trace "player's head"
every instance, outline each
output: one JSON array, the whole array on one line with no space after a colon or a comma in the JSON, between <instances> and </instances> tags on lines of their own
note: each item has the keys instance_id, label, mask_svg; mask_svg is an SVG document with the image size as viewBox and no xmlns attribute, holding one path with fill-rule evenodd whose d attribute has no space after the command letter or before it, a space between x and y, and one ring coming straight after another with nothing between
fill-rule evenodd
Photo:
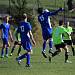
<instances>
[{"instance_id":1,"label":"player's head","mask_svg":"<svg viewBox=\"0 0 75 75\"><path fill-rule=\"evenodd\" d=\"M65 23L64 22L63 20L59 20L59 26L61 26Z\"/></svg>"},{"instance_id":2,"label":"player's head","mask_svg":"<svg viewBox=\"0 0 75 75\"><path fill-rule=\"evenodd\" d=\"M37 10L40 15L43 11L43 8L41 7L42 8L38 8L38 10Z\"/></svg>"},{"instance_id":3,"label":"player's head","mask_svg":"<svg viewBox=\"0 0 75 75\"><path fill-rule=\"evenodd\" d=\"M45 9L44 12L49 12L49 10L47 9Z\"/></svg>"},{"instance_id":4,"label":"player's head","mask_svg":"<svg viewBox=\"0 0 75 75\"><path fill-rule=\"evenodd\" d=\"M57 26L57 22L55 20L51 22L52 26L52 27L56 27Z\"/></svg>"},{"instance_id":5,"label":"player's head","mask_svg":"<svg viewBox=\"0 0 75 75\"><path fill-rule=\"evenodd\" d=\"M22 20L27 21L27 14L25 12L22 17Z\"/></svg>"},{"instance_id":6,"label":"player's head","mask_svg":"<svg viewBox=\"0 0 75 75\"><path fill-rule=\"evenodd\" d=\"M68 20L65 24L66 29L69 25L69 21Z\"/></svg>"},{"instance_id":7,"label":"player's head","mask_svg":"<svg viewBox=\"0 0 75 75\"><path fill-rule=\"evenodd\" d=\"M69 26L69 20L67 23L67 26Z\"/></svg>"},{"instance_id":8,"label":"player's head","mask_svg":"<svg viewBox=\"0 0 75 75\"><path fill-rule=\"evenodd\" d=\"M8 24L10 17L11 16L6 16L4 17L3 18L4 22L7 22Z\"/></svg>"}]
</instances>

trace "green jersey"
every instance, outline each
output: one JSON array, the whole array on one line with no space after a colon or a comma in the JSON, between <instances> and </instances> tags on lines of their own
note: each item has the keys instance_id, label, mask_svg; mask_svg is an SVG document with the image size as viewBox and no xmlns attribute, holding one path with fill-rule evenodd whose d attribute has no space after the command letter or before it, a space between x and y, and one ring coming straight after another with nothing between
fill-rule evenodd
<instances>
[{"instance_id":1,"label":"green jersey","mask_svg":"<svg viewBox=\"0 0 75 75\"><path fill-rule=\"evenodd\" d=\"M64 33L63 40L71 40L71 33L73 32L72 27L68 26L67 29L65 26L65 30L66 29L68 34Z\"/></svg>"},{"instance_id":2,"label":"green jersey","mask_svg":"<svg viewBox=\"0 0 75 75\"><path fill-rule=\"evenodd\" d=\"M15 40L16 41L21 41L20 34L21 33L17 33L17 27L14 32ZM17 34L18 34L18 35L17 36Z\"/></svg>"},{"instance_id":3,"label":"green jersey","mask_svg":"<svg viewBox=\"0 0 75 75\"><path fill-rule=\"evenodd\" d=\"M52 38L53 36L53 42L56 46L56 44L61 44L63 42L62 35L63 33L67 33L66 29L62 26L57 26L59 27L54 28Z\"/></svg>"}]
</instances>

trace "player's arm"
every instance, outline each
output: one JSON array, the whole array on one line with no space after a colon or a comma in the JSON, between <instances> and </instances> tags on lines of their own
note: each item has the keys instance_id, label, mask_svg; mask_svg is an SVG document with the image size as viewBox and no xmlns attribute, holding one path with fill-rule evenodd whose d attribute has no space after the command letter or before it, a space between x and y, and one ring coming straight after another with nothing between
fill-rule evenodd
<instances>
[{"instance_id":1,"label":"player's arm","mask_svg":"<svg viewBox=\"0 0 75 75\"><path fill-rule=\"evenodd\" d=\"M18 28L15 32L15 37L18 42L18 33L19 35Z\"/></svg>"},{"instance_id":2,"label":"player's arm","mask_svg":"<svg viewBox=\"0 0 75 75\"><path fill-rule=\"evenodd\" d=\"M11 41L13 41L13 37L12 36L11 30L9 30L9 33Z\"/></svg>"},{"instance_id":3,"label":"player's arm","mask_svg":"<svg viewBox=\"0 0 75 75\"><path fill-rule=\"evenodd\" d=\"M65 35L65 34L69 36L69 34L67 30L63 27L61 31L61 32L63 35L64 37Z\"/></svg>"},{"instance_id":4,"label":"player's arm","mask_svg":"<svg viewBox=\"0 0 75 75\"><path fill-rule=\"evenodd\" d=\"M63 8L59 8L59 9L52 12L47 12L49 16L52 16L58 14L58 12L63 11L65 10Z\"/></svg>"},{"instance_id":5,"label":"player's arm","mask_svg":"<svg viewBox=\"0 0 75 75\"><path fill-rule=\"evenodd\" d=\"M1 30L3 28L3 24L1 24L0 27Z\"/></svg>"},{"instance_id":6,"label":"player's arm","mask_svg":"<svg viewBox=\"0 0 75 75\"><path fill-rule=\"evenodd\" d=\"M73 34L73 29L74 28L70 27L70 36L74 35Z\"/></svg>"},{"instance_id":7,"label":"player's arm","mask_svg":"<svg viewBox=\"0 0 75 75\"><path fill-rule=\"evenodd\" d=\"M34 45L36 45L36 43L33 37L33 35L31 31L29 31L30 37Z\"/></svg>"},{"instance_id":8,"label":"player's arm","mask_svg":"<svg viewBox=\"0 0 75 75\"><path fill-rule=\"evenodd\" d=\"M0 30L0 41L2 38L2 30Z\"/></svg>"},{"instance_id":9,"label":"player's arm","mask_svg":"<svg viewBox=\"0 0 75 75\"><path fill-rule=\"evenodd\" d=\"M3 24L1 24L0 27L0 35L1 33L0 40L2 37L2 30L1 30L3 26Z\"/></svg>"}]
</instances>

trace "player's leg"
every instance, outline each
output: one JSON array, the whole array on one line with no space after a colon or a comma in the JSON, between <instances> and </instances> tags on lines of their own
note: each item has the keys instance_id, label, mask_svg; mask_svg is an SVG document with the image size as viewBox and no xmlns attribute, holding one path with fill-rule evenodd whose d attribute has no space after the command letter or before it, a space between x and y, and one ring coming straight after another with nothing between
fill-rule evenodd
<instances>
[{"instance_id":1,"label":"player's leg","mask_svg":"<svg viewBox=\"0 0 75 75\"><path fill-rule=\"evenodd\" d=\"M56 56L57 55L61 52L62 44L56 44L55 46L56 50L53 54L52 52L52 57Z\"/></svg>"},{"instance_id":2,"label":"player's leg","mask_svg":"<svg viewBox=\"0 0 75 75\"><path fill-rule=\"evenodd\" d=\"M51 37L49 40L49 53L53 53L51 52L52 50L53 44L52 46L53 42Z\"/></svg>"},{"instance_id":3,"label":"player's leg","mask_svg":"<svg viewBox=\"0 0 75 75\"><path fill-rule=\"evenodd\" d=\"M18 60L22 60L22 59L27 57L27 53L26 53L22 55L17 58Z\"/></svg>"},{"instance_id":4,"label":"player's leg","mask_svg":"<svg viewBox=\"0 0 75 75\"><path fill-rule=\"evenodd\" d=\"M44 40L43 45L42 53L43 52L47 51L45 50L46 48L46 40Z\"/></svg>"},{"instance_id":5,"label":"player's leg","mask_svg":"<svg viewBox=\"0 0 75 75\"><path fill-rule=\"evenodd\" d=\"M30 56L31 52L29 52L31 51L27 52L27 56L26 67L30 67L30 60L31 54Z\"/></svg>"},{"instance_id":6,"label":"player's leg","mask_svg":"<svg viewBox=\"0 0 75 75\"><path fill-rule=\"evenodd\" d=\"M45 51L46 47L46 40L44 40L43 45L42 55L46 58L47 58L47 56L45 52L46 50Z\"/></svg>"},{"instance_id":7,"label":"player's leg","mask_svg":"<svg viewBox=\"0 0 75 75\"><path fill-rule=\"evenodd\" d=\"M56 44L58 45L55 45L56 50L53 54L51 51L51 57L49 53L49 62L51 62L51 58L57 55L61 52L61 47L60 49L61 45L60 44Z\"/></svg>"},{"instance_id":8,"label":"player's leg","mask_svg":"<svg viewBox=\"0 0 75 75\"><path fill-rule=\"evenodd\" d=\"M3 43L2 49L1 52L1 56L3 59L4 55L4 51L6 43L5 39L2 39Z\"/></svg>"},{"instance_id":9,"label":"player's leg","mask_svg":"<svg viewBox=\"0 0 75 75\"><path fill-rule=\"evenodd\" d=\"M1 58L5 57L4 56L4 53L5 45L3 44L1 52Z\"/></svg>"},{"instance_id":10,"label":"player's leg","mask_svg":"<svg viewBox=\"0 0 75 75\"><path fill-rule=\"evenodd\" d=\"M17 55L20 56L21 49L21 45L19 45L19 47Z\"/></svg>"},{"instance_id":11,"label":"player's leg","mask_svg":"<svg viewBox=\"0 0 75 75\"><path fill-rule=\"evenodd\" d=\"M31 66L30 61L30 59L32 51L32 46L30 41L28 42L27 43L26 48L27 52L27 56L26 61L27 59L26 63L26 67L30 67Z\"/></svg>"},{"instance_id":12,"label":"player's leg","mask_svg":"<svg viewBox=\"0 0 75 75\"><path fill-rule=\"evenodd\" d=\"M28 52L22 55L15 59L19 62L17 63L20 64L21 60L25 58L26 58L27 62L26 60L26 67L30 67L30 52Z\"/></svg>"},{"instance_id":13,"label":"player's leg","mask_svg":"<svg viewBox=\"0 0 75 75\"><path fill-rule=\"evenodd\" d=\"M65 53L65 63L72 63L72 62L68 60L69 52L67 45L64 47Z\"/></svg>"},{"instance_id":14,"label":"player's leg","mask_svg":"<svg viewBox=\"0 0 75 75\"><path fill-rule=\"evenodd\" d=\"M16 40L14 43L14 47L13 45L10 56L12 56L13 53L17 44Z\"/></svg>"},{"instance_id":15,"label":"player's leg","mask_svg":"<svg viewBox=\"0 0 75 75\"><path fill-rule=\"evenodd\" d=\"M32 50L31 51L32 47L30 42L24 42L22 45L24 49L24 50L28 51L26 53L20 56L16 59L18 62L19 64L21 60L25 58L26 58L27 62L26 63L26 67L30 67L30 54Z\"/></svg>"},{"instance_id":16,"label":"player's leg","mask_svg":"<svg viewBox=\"0 0 75 75\"><path fill-rule=\"evenodd\" d=\"M6 40L5 49L6 47L5 56L8 57L9 48L9 44L8 40Z\"/></svg>"},{"instance_id":17,"label":"player's leg","mask_svg":"<svg viewBox=\"0 0 75 75\"><path fill-rule=\"evenodd\" d=\"M64 41L67 45L71 46L72 52L74 57L75 55L75 53L72 40L64 40Z\"/></svg>"},{"instance_id":18,"label":"player's leg","mask_svg":"<svg viewBox=\"0 0 75 75\"><path fill-rule=\"evenodd\" d=\"M75 53L74 48L71 44L72 52L73 52L73 56L75 56Z\"/></svg>"},{"instance_id":19,"label":"player's leg","mask_svg":"<svg viewBox=\"0 0 75 75\"><path fill-rule=\"evenodd\" d=\"M73 56L75 56L75 51L73 45L73 43L71 43L72 53L73 51Z\"/></svg>"},{"instance_id":20,"label":"player's leg","mask_svg":"<svg viewBox=\"0 0 75 75\"><path fill-rule=\"evenodd\" d=\"M6 53L5 51L6 57L8 57L9 48L7 44L6 46Z\"/></svg>"}]
</instances>

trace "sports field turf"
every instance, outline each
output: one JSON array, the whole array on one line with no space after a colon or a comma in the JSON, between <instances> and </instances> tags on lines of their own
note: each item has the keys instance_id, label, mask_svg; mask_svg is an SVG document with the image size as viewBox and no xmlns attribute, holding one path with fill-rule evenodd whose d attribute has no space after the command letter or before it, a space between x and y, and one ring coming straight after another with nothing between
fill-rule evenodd
<instances>
[{"instance_id":1,"label":"sports field turf","mask_svg":"<svg viewBox=\"0 0 75 75\"><path fill-rule=\"evenodd\" d=\"M31 58L31 62L32 66L31 68L26 68L25 65L26 60L23 60L21 63L21 65L18 65L15 59L17 57L16 52L17 54L17 48L14 52L14 55L13 56L9 56L9 58L4 57L2 60L0 57L0 75L75 75L75 56L70 56L70 60L72 61L72 64L66 63L64 63L64 51L60 53L61 54L53 58L51 63L49 63L48 59L45 59L41 54L41 47L35 47L37 48L33 48L34 53L33 54ZM24 53L24 51L23 49L21 53ZM1 54L1 50L0 52Z\"/></svg>"}]
</instances>

